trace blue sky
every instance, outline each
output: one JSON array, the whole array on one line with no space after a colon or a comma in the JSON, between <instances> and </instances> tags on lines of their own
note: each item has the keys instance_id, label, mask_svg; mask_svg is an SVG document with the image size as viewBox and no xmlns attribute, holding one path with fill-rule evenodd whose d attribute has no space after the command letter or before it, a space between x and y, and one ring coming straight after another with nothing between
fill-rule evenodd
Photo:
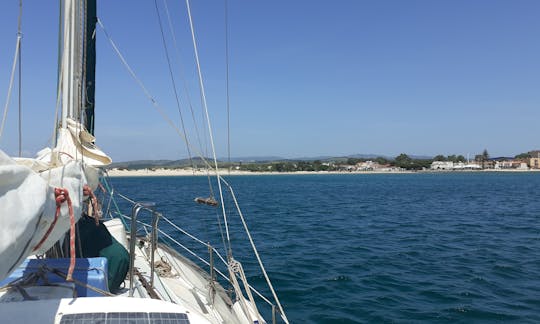
<instances>
[{"instance_id":1,"label":"blue sky","mask_svg":"<svg viewBox=\"0 0 540 324\"><path fill-rule=\"evenodd\" d=\"M536 132L540 117L540 1L352 1L279 0L267 1L229 0L230 54L231 156L272 156L295 157L368 153L395 156L401 153L420 155L452 154L475 155L486 149L494 156L512 155L540 148ZM112 51L102 31L98 29L97 104L97 144L117 161L140 159L174 159L187 157L185 145L154 109ZM58 12L57 1L25 0L23 23L23 151L30 156L47 144L52 132L55 103ZM98 15L142 81L176 123L179 119L169 77L153 1L114 0L98 2ZM227 155L224 19L223 0L191 0L218 157ZM168 0L180 44L180 60L169 41L177 83L182 91L181 69L186 81L200 129L200 106L183 1ZM15 42L18 0L3 1L0 13L0 104L4 105ZM13 99L0 148L11 154L17 153L17 104ZM181 91L182 109L191 141L198 146L185 93Z\"/></svg>"}]
</instances>

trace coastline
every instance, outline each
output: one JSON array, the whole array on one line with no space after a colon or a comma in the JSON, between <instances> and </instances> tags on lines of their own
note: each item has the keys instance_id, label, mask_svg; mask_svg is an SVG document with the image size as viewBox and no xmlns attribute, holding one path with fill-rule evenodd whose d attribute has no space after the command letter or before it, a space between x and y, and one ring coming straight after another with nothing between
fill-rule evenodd
<instances>
[{"instance_id":1,"label":"coastline","mask_svg":"<svg viewBox=\"0 0 540 324\"><path fill-rule=\"evenodd\" d=\"M315 174L319 175L332 174L403 174L426 173L435 173L433 174L450 173L489 172L501 172L505 173L510 172L539 172L540 170L536 169L525 170L513 169L490 169L469 171L462 170L458 171L436 170L426 170L416 171L406 170L400 171L396 170L366 171L306 171L284 172L257 172L233 170L229 171L228 169L219 169L219 174L225 176L247 176L254 175L258 176L271 175L306 175ZM137 170L115 169L107 170L108 175L111 177L151 177L174 176L206 176L209 174L204 170L178 169L141 169ZM209 175L215 175L215 170L210 170Z\"/></svg>"}]
</instances>

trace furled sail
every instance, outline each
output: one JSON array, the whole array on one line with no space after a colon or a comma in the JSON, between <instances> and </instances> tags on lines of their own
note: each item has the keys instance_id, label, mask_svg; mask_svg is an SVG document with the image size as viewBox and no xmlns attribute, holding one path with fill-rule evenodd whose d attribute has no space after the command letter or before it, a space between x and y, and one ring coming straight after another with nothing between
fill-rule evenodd
<instances>
[{"instance_id":1,"label":"furled sail","mask_svg":"<svg viewBox=\"0 0 540 324\"><path fill-rule=\"evenodd\" d=\"M67 119L67 127L59 129L57 144L53 149L47 148L40 151L36 159L22 158L12 159L0 150L0 222L2 226L0 230L0 260L0 281L4 278L31 254L43 254L69 230L71 221L77 221L81 216L84 197L83 186L88 185L92 191L97 188L101 171L97 167L111 164L111 159L96 146L94 136L89 133L82 124L71 119ZM70 212L67 204L57 204L58 193L56 189L65 190L69 195L73 211L70 220Z\"/></svg>"},{"instance_id":2,"label":"furled sail","mask_svg":"<svg viewBox=\"0 0 540 324\"><path fill-rule=\"evenodd\" d=\"M95 145L95 137L88 132L82 124L68 117L66 128L61 128L57 131L59 132L56 148L51 151L50 149L45 149L38 153L37 160L47 163L55 164L59 163L63 164L71 160L81 160L87 165L98 167L109 165L113 160L108 156Z\"/></svg>"},{"instance_id":3,"label":"furled sail","mask_svg":"<svg viewBox=\"0 0 540 324\"><path fill-rule=\"evenodd\" d=\"M69 208L67 204L59 204L59 212L56 222L57 206L55 188L64 188L69 194L75 221L80 217L82 211L83 193L83 186L88 183L83 164L79 161L71 161L59 167L52 168L41 173L37 173L27 166L19 164L0 150L0 221L2 225L0 229L0 260L0 281L4 278L31 254L42 254L52 246L70 228L70 219Z\"/></svg>"}]
</instances>

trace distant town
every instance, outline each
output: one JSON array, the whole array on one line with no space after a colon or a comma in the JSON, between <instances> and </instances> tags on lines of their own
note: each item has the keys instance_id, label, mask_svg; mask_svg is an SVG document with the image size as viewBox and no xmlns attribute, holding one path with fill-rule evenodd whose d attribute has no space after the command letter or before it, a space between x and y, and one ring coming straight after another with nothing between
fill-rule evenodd
<instances>
[{"instance_id":1,"label":"distant town","mask_svg":"<svg viewBox=\"0 0 540 324\"><path fill-rule=\"evenodd\" d=\"M438 155L430 159L422 158L413 158L408 155L403 153L392 159L380 157L370 159L366 158L339 158L327 160L299 161L277 161L265 163L249 163L245 164L239 163L234 166L235 170L266 172L264 171L283 172L308 171L340 171L345 172L372 171L387 172L406 171L449 171L472 170L521 170L540 169L540 151L532 151L520 154L513 157L490 157L488 151L484 150L481 154L475 155L474 159L468 159L461 155L448 155L450 156Z\"/></svg>"},{"instance_id":2,"label":"distant town","mask_svg":"<svg viewBox=\"0 0 540 324\"><path fill-rule=\"evenodd\" d=\"M438 155L432 158L415 158L403 153L394 158L380 157L363 158L359 157L342 157L307 160L290 160L218 162L219 168L242 172L257 172L261 173L272 172L282 173L289 172L370 172L431 171L445 171L486 170L517 171L540 170L540 150L536 150L519 154L513 157L491 157L486 149L482 152L469 159L462 155ZM136 161L111 164L110 169L122 171L135 170L146 170L150 171L163 170L185 170L189 169L196 170L205 169L201 159L186 159L175 161L162 160L158 161Z\"/></svg>"}]
</instances>

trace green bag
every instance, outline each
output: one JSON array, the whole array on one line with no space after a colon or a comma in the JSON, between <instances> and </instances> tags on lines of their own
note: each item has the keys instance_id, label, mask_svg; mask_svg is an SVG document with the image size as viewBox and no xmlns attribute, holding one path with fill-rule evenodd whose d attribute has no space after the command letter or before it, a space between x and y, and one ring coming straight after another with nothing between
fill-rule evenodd
<instances>
[{"instance_id":1,"label":"green bag","mask_svg":"<svg viewBox=\"0 0 540 324\"><path fill-rule=\"evenodd\" d=\"M77 241L77 247L76 249L78 257L105 257L108 262L108 287L110 292L117 291L125 278L129 268L130 259L128 251L112 236L101 220L97 226L93 218L83 215L78 223L80 243L80 248Z\"/></svg>"}]
</instances>

